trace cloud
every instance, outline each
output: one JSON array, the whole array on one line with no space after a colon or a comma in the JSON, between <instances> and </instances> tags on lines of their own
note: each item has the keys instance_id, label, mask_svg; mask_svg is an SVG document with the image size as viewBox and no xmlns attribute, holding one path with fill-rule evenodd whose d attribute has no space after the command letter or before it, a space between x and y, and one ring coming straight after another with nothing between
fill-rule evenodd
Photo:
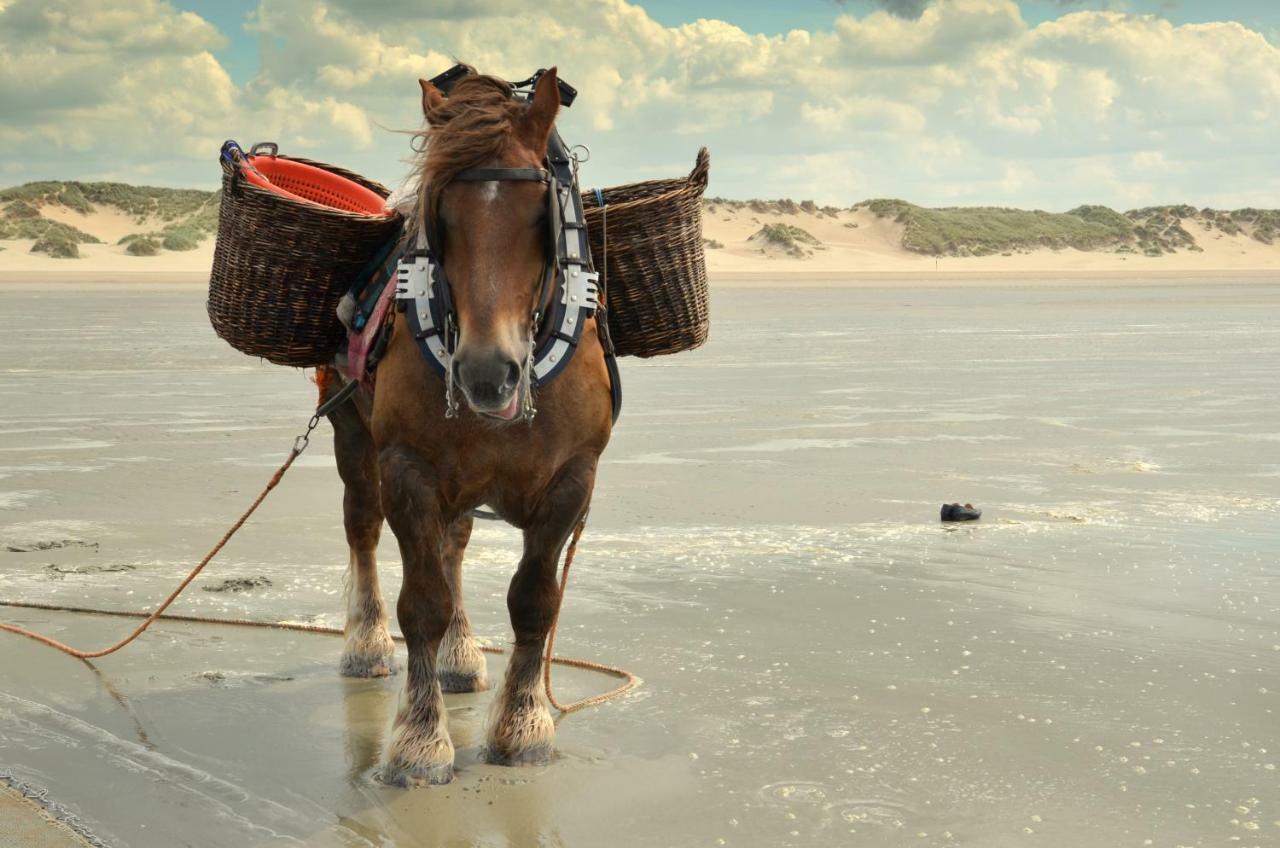
<instances>
[{"instance_id":1,"label":"cloud","mask_svg":"<svg viewBox=\"0 0 1280 848\"><path fill-rule=\"evenodd\" d=\"M91 6L64 0L16 0L0 8L0 110L5 128L0 151L21 155L29 161L60 154L95 159L100 164L114 158L127 161L143 149L152 157L157 138L185 153L193 136L216 134L217 125L233 108L233 85L210 51L226 43L220 33L203 19L155 0L136 0Z\"/></svg>"},{"instance_id":2,"label":"cloud","mask_svg":"<svg viewBox=\"0 0 1280 848\"><path fill-rule=\"evenodd\" d=\"M70 26L71 0L0 0L0 156L49 145L48 169L153 168L155 139L164 139L170 167L186 181L212 182L212 156L220 139L266 140L394 182L408 152L405 137L388 131L421 123L416 78L434 75L459 58L511 79L554 63L581 94L560 122L567 139L594 147L584 179L600 185L686 172L700 143L713 148L713 193L742 197L811 194L819 201L846 204L870 195L898 195L922 202L1001 202L1068 208L1086 200L1122 204L1129 198L1215 202L1213 198L1263 197L1278 188L1271 150L1280 120L1280 52L1261 34L1233 22L1177 26L1159 17L1075 10L1032 27L1012 0L944 0L892 3L861 17L841 13L829 28L764 36L716 19L666 26L626 0L548 0L544 3L389 0L373 10L356 0L260 0L248 27L262 59L255 77L236 87L213 57L225 38L205 21L159 0L114 0Z\"/></svg>"},{"instance_id":3,"label":"cloud","mask_svg":"<svg viewBox=\"0 0 1280 848\"><path fill-rule=\"evenodd\" d=\"M251 96L237 87L212 52L228 44L226 37L198 14L178 10L164 0L116 0L88 5L74 0L13 0L0 6L0 157L21 157L27 169L46 176L109 175L124 179L160 178L206 184L216 180L215 155L223 139L251 126L292 138L302 148L328 149L344 140L357 150L372 143L372 124L359 106L330 96L267 88Z\"/></svg>"},{"instance_id":4,"label":"cloud","mask_svg":"<svg viewBox=\"0 0 1280 848\"><path fill-rule=\"evenodd\" d=\"M945 0L924 10L916 19L906 19L882 13L859 19L844 14L835 21L834 30L840 48L839 59L850 66L876 65L956 63L995 44L1007 43L1021 36L1026 30L1016 3L1011 0Z\"/></svg>"},{"instance_id":5,"label":"cloud","mask_svg":"<svg viewBox=\"0 0 1280 848\"><path fill-rule=\"evenodd\" d=\"M930 0L874 0L877 4L883 7L892 14L901 17L914 19L920 17L925 9L929 4Z\"/></svg>"}]
</instances>

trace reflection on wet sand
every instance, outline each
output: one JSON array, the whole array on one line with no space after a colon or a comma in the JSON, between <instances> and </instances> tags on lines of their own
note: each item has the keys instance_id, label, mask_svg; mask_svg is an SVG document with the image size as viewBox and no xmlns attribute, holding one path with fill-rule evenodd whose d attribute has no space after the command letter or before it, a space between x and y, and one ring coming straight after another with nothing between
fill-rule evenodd
<instances>
[{"instance_id":1,"label":"reflection on wet sand","mask_svg":"<svg viewBox=\"0 0 1280 848\"><path fill-rule=\"evenodd\" d=\"M1277 455L1280 285L1169 288L739 291L717 295L713 343L680 359L624 362L628 404L605 461L557 644L567 654L623 665L645 678L638 693L559 723L560 758L544 768L506 769L479 761L489 693L447 697L459 773L450 786L405 793L375 782L403 680L349 681L337 676L340 639L167 623L93 669L16 639L0 641L0 768L45 789L111 845L169 848L199 833L201 846L739 845L972 846L1271 845L1280 835L1280 727L1275 720L1280 682L1280 459ZM0 528L0 595L133 610L160 598L278 463L315 395L303 374L249 364L209 334L199 294L0 293L0 306L49 316L45 327L0 335L0 359L25 357L27 370L0 374ZM192 591L181 612L341 625L344 548L339 481L318 439L312 465L297 469L210 572L208 586L234 580L243 593ZM477 527L466 570L467 605L478 634L500 643L510 638L504 594L521 547L515 531ZM118 634L120 621L9 609L0 615L72 643L101 644ZM556 691L572 699L612 685L577 670L556 670ZM980 504L983 520L960 528L937 524L939 503ZM386 533L379 554L387 597L398 591L397 551ZM83 326L93 331L94 350L65 344Z\"/></svg>"}]
</instances>

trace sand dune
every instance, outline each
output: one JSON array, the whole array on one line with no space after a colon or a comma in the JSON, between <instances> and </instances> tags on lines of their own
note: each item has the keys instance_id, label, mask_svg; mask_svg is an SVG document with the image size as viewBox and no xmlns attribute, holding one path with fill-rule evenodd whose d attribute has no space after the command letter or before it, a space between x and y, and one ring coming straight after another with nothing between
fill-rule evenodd
<instances>
[{"instance_id":1,"label":"sand dune","mask_svg":"<svg viewBox=\"0 0 1280 848\"><path fill-rule=\"evenodd\" d=\"M1230 235L1189 220L1182 223L1201 249L1153 257L1140 254L1043 248L1000 256L935 257L909 251L902 246L903 226L890 218L880 218L867 209L842 210L792 207L789 212L772 204L733 205L711 201L705 207L704 224L709 274L716 284L749 284L762 281L825 282L895 279L905 282L1011 277L1025 279L1210 276L1275 279L1280 276L1280 245L1266 245L1242 233ZM80 259L59 259L30 251L33 239L0 240L0 282L165 282L199 285L207 281L213 253L213 239L205 239L198 249L144 257L129 255L118 239L158 224L103 205L87 215L52 203L41 207L41 215L96 236L104 243L79 245ZM813 237L788 248L759 235L769 225L786 225Z\"/></svg>"},{"instance_id":2,"label":"sand dune","mask_svg":"<svg viewBox=\"0 0 1280 848\"><path fill-rule=\"evenodd\" d=\"M934 257L911 252L901 247L903 226L888 218L879 218L866 209L832 212L758 212L750 209L709 206L704 217L704 236L724 247L709 246L707 253L708 270L715 280L838 278L845 275L916 275L923 280L935 275L1023 274L1030 276L1074 275L1095 273L1147 275L1240 272L1280 275L1280 245L1266 245L1242 233L1231 236L1190 221L1183 224L1204 252L1182 251L1157 257L1071 249L1043 249L1009 255L958 257ZM768 224L784 224L805 230L822 244L801 258L750 238Z\"/></svg>"}]
</instances>

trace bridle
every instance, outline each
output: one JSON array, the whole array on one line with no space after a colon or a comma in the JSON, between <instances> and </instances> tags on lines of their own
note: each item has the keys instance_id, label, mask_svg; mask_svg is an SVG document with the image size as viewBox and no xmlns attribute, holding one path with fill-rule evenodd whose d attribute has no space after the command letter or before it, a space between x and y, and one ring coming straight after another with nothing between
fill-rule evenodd
<instances>
[{"instance_id":1,"label":"bridle","mask_svg":"<svg viewBox=\"0 0 1280 848\"><path fill-rule=\"evenodd\" d=\"M532 320L531 358L526 364L524 380L541 387L563 371L575 354L584 324L599 311L598 324L605 322L597 274L592 262L577 177L577 161L553 127L544 168L475 167L454 174L450 182L540 182L547 186L548 249ZM443 261L443 240L434 223L434 210L419 209L419 228L398 263L396 297L412 334L429 364L446 381L446 417L456 417L457 405L452 386L452 359L458 345L458 321ZM615 421L620 407L620 382L607 329L600 329L613 388L613 411ZM525 386L524 418L532 419L531 386Z\"/></svg>"}]
</instances>

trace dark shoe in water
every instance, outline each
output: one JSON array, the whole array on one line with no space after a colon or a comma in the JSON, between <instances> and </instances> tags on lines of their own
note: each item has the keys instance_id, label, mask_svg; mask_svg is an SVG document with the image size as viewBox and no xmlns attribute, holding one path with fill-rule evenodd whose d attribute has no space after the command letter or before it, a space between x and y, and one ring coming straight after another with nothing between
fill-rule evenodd
<instances>
[{"instance_id":1,"label":"dark shoe in water","mask_svg":"<svg viewBox=\"0 0 1280 848\"><path fill-rule=\"evenodd\" d=\"M971 504L967 503L963 505L956 503L944 504L941 508L941 512L940 517L943 522L948 522L971 521L979 519L982 513L981 509L975 507Z\"/></svg>"}]
</instances>

